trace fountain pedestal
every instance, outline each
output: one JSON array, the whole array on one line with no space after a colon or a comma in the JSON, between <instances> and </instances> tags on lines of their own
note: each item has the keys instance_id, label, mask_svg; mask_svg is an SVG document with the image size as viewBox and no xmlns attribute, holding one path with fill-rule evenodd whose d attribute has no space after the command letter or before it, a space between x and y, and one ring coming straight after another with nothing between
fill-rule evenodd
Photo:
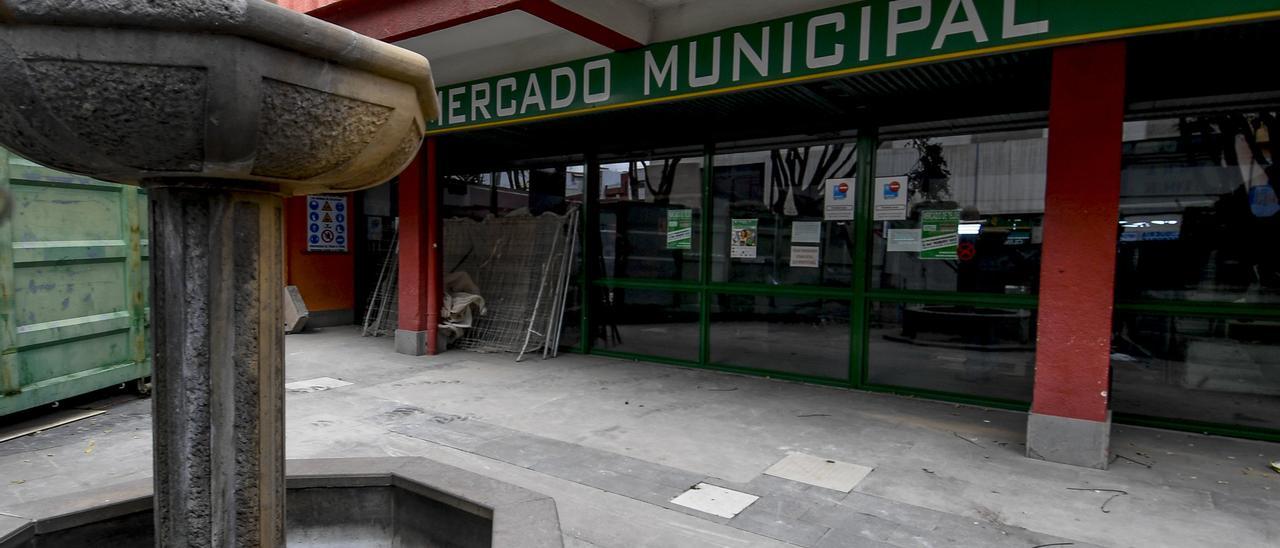
<instances>
[{"instance_id":1,"label":"fountain pedestal","mask_svg":"<svg viewBox=\"0 0 1280 548\"><path fill-rule=\"evenodd\" d=\"M152 298L155 380L153 415L156 497L156 539L159 546L284 546L283 324L281 317L281 198L267 193L227 191L231 184L169 181L150 185L152 229Z\"/></svg>"},{"instance_id":2,"label":"fountain pedestal","mask_svg":"<svg viewBox=\"0 0 1280 548\"><path fill-rule=\"evenodd\" d=\"M283 326L281 319L281 197L354 190L383 183L397 174L416 156L428 121L438 112L429 65L421 56L260 0L167 0L161 3L108 0L0 0L0 144L41 164L110 181L147 186L151 199L151 234L156 543L161 546L280 546L284 545Z\"/></svg>"}]
</instances>

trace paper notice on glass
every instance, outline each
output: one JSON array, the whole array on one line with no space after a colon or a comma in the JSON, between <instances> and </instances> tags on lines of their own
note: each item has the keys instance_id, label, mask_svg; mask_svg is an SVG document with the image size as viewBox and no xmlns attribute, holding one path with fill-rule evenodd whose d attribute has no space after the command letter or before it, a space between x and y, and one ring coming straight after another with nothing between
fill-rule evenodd
<instances>
[{"instance_id":1,"label":"paper notice on glass","mask_svg":"<svg viewBox=\"0 0 1280 548\"><path fill-rule=\"evenodd\" d=\"M730 254L731 258L744 259L755 259L757 255L758 231L758 219L731 219L732 234Z\"/></svg>"},{"instance_id":2,"label":"paper notice on glass","mask_svg":"<svg viewBox=\"0 0 1280 548\"><path fill-rule=\"evenodd\" d=\"M960 210L926 210L921 212L922 218L921 223L922 227L920 259L925 260L955 260L958 256Z\"/></svg>"},{"instance_id":3,"label":"paper notice on glass","mask_svg":"<svg viewBox=\"0 0 1280 548\"><path fill-rule=\"evenodd\" d=\"M821 232L822 222L802 222L798 221L792 223L792 243L821 243Z\"/></svg>"},{"instance_id":4,"label":"paper notice on glass","mask_svg":"<svg viewBox=\"0 0 1280 548\"><path fill-rule=\"evenodd\" d=\"M673 209L668 211L667 221L666 246L667 250L692 250L692 209Z\"/></svg>"},{"instance_id":5,"label":"paper notice on glass","mask_svg":"<svg viewBox=\"0 0 1280 548\"><path fill-rule=\"evenodd\" d=\"M790 249L790 266L794 268L819 268L820 264L820 248L816 246L792 246Z\"/></svg>"},{"instance_id":6,"label":"paper notice on glass","mask_svg":"<svg viewBox=\"0 0 1280 548\"><path fill-rule=\"evenodd\" d=\"M899 177L882 177L876 179L875 188L874 215L872 220L879 221L907 220L907 179L904 175Z\"/></svg>"},{"instance_id":7,"label":"paper notice on glass","mask_svg":"<svg viewBox=\"0 0 1280 548\"><path fill-rule=\"evenodd\" d=\"M891 228L886 231L887 249L888 252L906 252L917 253L921 251L921 229L895 229Z\"/></svg>"},{"instance_id":8,"label":"paper notice on glass","mask_svg":"<svg viewBox=\"0 0 1280 548\"><path fill-rule=\"evenodd\" d=\"M824 197L824 220L829 221L854 221L854 210L855 200L853 192L855 179L827 179Z\"/></svg>"}]
</instances>

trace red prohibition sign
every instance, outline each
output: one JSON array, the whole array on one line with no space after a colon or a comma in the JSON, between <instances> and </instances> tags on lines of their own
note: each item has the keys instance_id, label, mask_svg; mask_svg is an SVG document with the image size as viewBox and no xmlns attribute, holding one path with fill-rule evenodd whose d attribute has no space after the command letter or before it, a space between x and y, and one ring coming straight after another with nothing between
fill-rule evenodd
<instances>
[{"instance_id":1,"label":"red prohibition sign","mask_svg":"<svg viewBox=\"0 0 1280 548\"><path fill-rule=\"evenodd\" d=\"M959 244L957 251L957 256L959 260L967 262L975 258L976 256L976 246L972 243L964 242Z\"/></svg>"}]
</instances>

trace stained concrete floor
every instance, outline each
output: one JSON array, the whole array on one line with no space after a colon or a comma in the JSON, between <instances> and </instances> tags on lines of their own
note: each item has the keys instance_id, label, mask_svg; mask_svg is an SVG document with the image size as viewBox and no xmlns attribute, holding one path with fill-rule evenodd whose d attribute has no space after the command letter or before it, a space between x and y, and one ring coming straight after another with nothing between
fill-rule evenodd
<instances>
[{"instance_id":1,"label":"stained concrete floor","mask_svg":"<svg viewBox=\"0 0 1280 548\"><path fill-rule=\"evenodd\" d=\"M287 395L288 457L425 456L555 497L567 546L1041 546L1280 546L1280 475L1267 469L1267 462L1280 459L1280 445L1115 425L1112 446L1119 458L1108 471L1087 470L1023 458L1024 414L680 368L579 356L514 364L509 356L453 352L429 359L395 355L388 339L365 339L344 328L287 337L287 381L331 376L354 384L328 390ZM105 415L0 444L0 501L32 500L151 475L149 401L116 397ZM850 494L761 474L791 451L875 468ZM670 504L669 500L702 481L762 497L731 520Z\"/></svg>"}]
</instances>

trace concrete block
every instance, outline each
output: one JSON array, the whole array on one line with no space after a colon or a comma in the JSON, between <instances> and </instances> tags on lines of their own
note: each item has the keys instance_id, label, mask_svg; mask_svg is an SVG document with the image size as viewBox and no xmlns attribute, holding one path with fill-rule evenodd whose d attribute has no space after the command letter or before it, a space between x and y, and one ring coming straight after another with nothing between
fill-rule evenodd
<instances>
[{"instance_id":1,"label":"concrete block","mask_svg":"<svg viewBox=\"0 0 1280 548\"><path fill-rule=\"evenodd\" d=\"M1029 414L1027 432L1027 456L1031 458L1072 465L1106 470L1109 460L1109 447L1111 427L1111 415L1108 411L1107 420L1100 422L1033 413Z\"/></svg>"},{"instance_id":2,"label":"concrete block","mask_svg":"<svg viewBox=\"0 0 1280 548\"><path fill-rule=\"evenodd\" d=\"M302 332L308 323L309 315L307 308L297 287L291 285L284 288L283 310L284 328L286 334L292 334Z\"/></svg>"},{"instance_id":3,"label":"concrete block","mask_svg":"<svg viewBox=\"0 0 1280 548\"><path fill-rule=\"evenodd\" d=\"M397 329L395 336L394 348L397 353L413 356L421 356L426 355L427 351L426 345L427 331L410 331Z\"/></svg>"}]
</instances>

